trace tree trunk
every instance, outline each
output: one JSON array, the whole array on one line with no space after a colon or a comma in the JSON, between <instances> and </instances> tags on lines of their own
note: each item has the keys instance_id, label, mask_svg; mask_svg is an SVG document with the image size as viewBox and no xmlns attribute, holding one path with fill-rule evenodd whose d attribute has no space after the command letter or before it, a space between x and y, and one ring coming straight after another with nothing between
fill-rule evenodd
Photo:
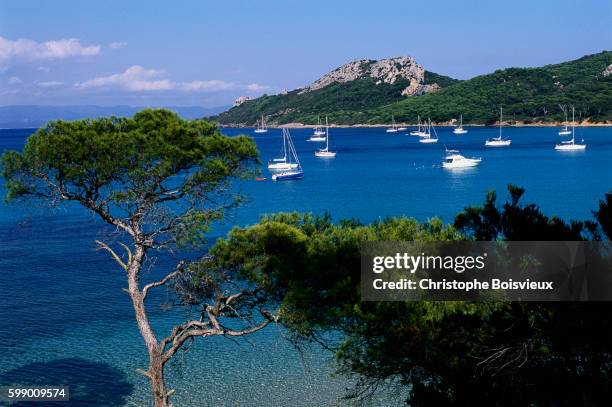
<instances>
[{"instance_id":1,"label":"tree trunk","mask_svg":"<svg viewBox=\"0 0 612 407\"><path fill-rule=\"evenodd\" d=\"M138 281L139 275L146 252L146 248L144 246L137 244L135 250L134 255L127 269L128 285L128 289L132 302L136 320L139 330L147 348L149 359L149 368L146 374L150 381L155 407L169 407L169 397L165 386L163 370L164 368L163 357L163 352L152 329L146 313L143 294L139 287Z\"/></svg>"},{"instance_id":2,"label":"tree trunk","mask_svg":"<svg viewBox=\"0 0 612 407\"><path fill-rule=\"evenodd\" d=\"M154 399L154 407L168 407L170 406L168 393L166 389L164 378L164 366L162 360L161 352L157 352L159 353L154 355L149 355L150 360L149 371L152 392Z\"/></svg>"}]
</instances>

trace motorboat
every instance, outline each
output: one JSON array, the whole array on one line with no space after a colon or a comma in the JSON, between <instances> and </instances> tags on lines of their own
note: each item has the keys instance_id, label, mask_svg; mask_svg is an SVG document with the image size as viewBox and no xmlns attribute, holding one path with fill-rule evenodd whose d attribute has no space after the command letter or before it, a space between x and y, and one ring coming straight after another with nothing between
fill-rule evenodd
<instances>
[{"instance_id":1,"label":"motorboat","mask_svg":"<svg viewBox=\"0 0 612 407\"><path fill-rule=\"evenodd\" d=\"M446 150L446 155L442 163L442 167L450 169L457 168L466 168L478 166L482 160L481 158L467 158L461 155L458 150Z\"/></svg>"}]
</instances>

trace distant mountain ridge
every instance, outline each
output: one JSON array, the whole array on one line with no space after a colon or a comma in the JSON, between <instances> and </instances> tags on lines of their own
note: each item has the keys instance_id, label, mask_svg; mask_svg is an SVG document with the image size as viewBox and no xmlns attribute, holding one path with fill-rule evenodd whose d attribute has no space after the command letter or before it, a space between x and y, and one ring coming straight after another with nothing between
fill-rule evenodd
<instances>
[{"instance_id":1,"label":"distant mountain ridge","mask_svg":"<svg viewBox=\"0 0 612 407\"><path fill-rule=\"evenodd\" d=\"M435 92L446 86L458 82L458 80L427 71L410 56L399 57L377 60L363 59L349 62L329 72L305 87L278 95L267 95L247 101L221 114L216 118L223 124L253 125L263 113L269 123L284 123L295 121L306 123L315 123L319 114L331 113L335 111L361 111L374 108L402 100L407 97Z\"/></svg>"},{"instance_id":2,"label":"distant mountain ridge","mask_svg":"<svg viewBox=\"0 0 612 407\"><path fill-rule=\"evenodd\" d=\"M342 125L390 123L392 114L397 122L415 123L418 115L436 122L452 122L462 114L464 123L489 124L497 121L500 105L504 105L504 118L518 122L557 122L565 119L561 107L575 105L578 120L596 122L612 122L612 51L605 51L571 61L534 68L509 68L461 81L427 71L409 56L378 61L366 60L353 61L330 72L306 87L280 95L265 96L251 100L214 118L224 125L251 126L263 114L270 126L291 123L315 124L318 115L328 115L331 123Z\"/></svg>"},{"instance_id":3,"label":"distant mountain ridge","mask_svg":"<svg viewBox=\"0 0 612 407\"><path fill-rule=\"evenodd\" d=\"M69 106L13 105L7 106L0 106L0 128L12 128L39 127L52 120L74 120L110 116L128 117L145 108L144 106L129 106L125 105L109 106L84 105L80 106ZM223 106L211 108L207 108L196 106L168 106L167 108L176 112L182 117L188 119L200 118L217 114L228 109L230 106Z\"/></svg>"}]
</instances>

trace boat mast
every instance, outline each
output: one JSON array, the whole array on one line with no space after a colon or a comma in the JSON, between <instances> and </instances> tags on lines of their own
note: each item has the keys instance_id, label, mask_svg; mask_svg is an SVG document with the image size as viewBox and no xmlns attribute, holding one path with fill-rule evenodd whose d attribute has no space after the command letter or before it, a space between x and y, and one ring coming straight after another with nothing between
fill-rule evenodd
<instances>
[{"instance_id":1,"label":"boat mast","mask_svg":"<svg viewBox=\"0 0 612 407\"><path fill-rule=\"evenodd\" d=\"M283 130L283 157L285 158L285 162L287 162L287 141L285 139L285 133Z\"/></svg>"},{"instance_id":2,"label":"boat mast","mask_svg":"<svg viewBox=\"0 0 612 407\"><path fill-rule=\"evenodd\" d=\"M503 139L502 138L502 130L503 112L503 105L500 105L500 115L499 132L499 140Z\"/></svg>"},{"instance_id":3,"label":"boat mast","mask_svg":"<svg viewBox=\"0 0 612 407\"><path fill-rule=\"evenodd\" d=\"M575 142L575 124L574 119L575 121L574 113L575 109L573 104L572 106L572 144L576 143Z\"/></svg>"},{"instance_id":4,"label":"boat mast","mask_svg":"<svg viewBox=\"0 0 612 407\"><path fill-rule=\"evenodd\" d=\"M328 118L326 114L326 146L325 151L328 151L329 149L329 131Z\"/></svg>"}]
</instances>

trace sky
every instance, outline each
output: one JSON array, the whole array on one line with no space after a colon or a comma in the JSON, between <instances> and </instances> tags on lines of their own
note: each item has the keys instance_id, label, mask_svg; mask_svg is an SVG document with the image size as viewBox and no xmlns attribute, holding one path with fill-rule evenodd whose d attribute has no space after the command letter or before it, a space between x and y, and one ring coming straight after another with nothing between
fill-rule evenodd
<instances>
[{"instance_id":1,"label":"sky","mask_svg":"<svg viewBox=\"0 0 612 407\"><path fill-rule=\"evenodd\" d=\"M354 59L377 59L411 54L427 70L461 79L466 79L502 68L535 66L566 61L612 48L612 0L426 1L294 0L156 1L107 0L94 2L78 0L0 0L0 105L31 104L43 105L224 106L240 95L257 96L305 86L332 69Z\"/></svg>"}]
</instances>

